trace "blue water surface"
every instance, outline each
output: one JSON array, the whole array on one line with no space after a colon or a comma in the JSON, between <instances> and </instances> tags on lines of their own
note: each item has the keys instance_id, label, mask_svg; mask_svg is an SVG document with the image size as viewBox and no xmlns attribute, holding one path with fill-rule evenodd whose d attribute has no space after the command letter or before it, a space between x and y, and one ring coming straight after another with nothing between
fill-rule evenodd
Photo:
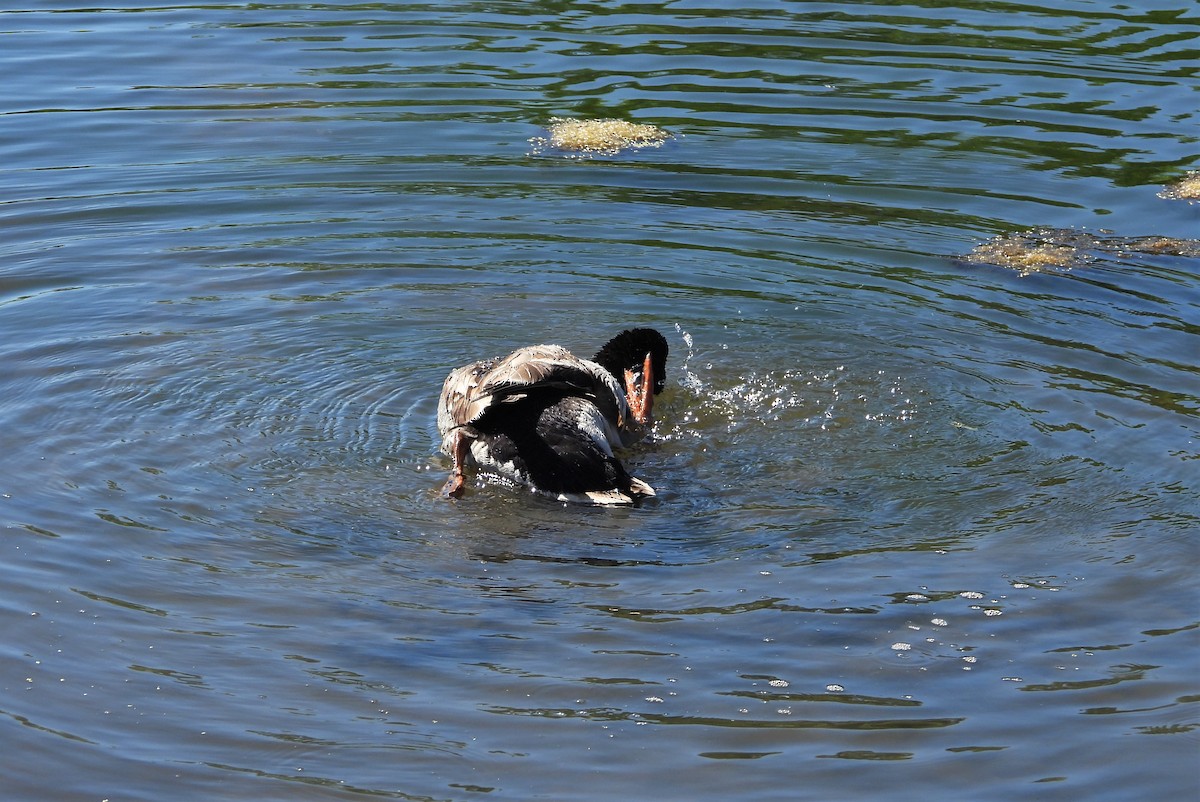
<instances>
[{"instance_id":1,"label":"blue water surface","mask_svg":"<svg viewBox=\"0 0 1200 802\"><path fill-rule=\"evenodd\" d=\"M1192 799L1200 789L1200 591L1195 570L1200 519L1200 204L1161 191L1200 168L1200 10L1183 0L1013 2L555 2L102 4L25 3L0 14L0 691L0 775L6 800L827 800ZM437 496L450 462L437 452L436 395L450 368L534 342L555 342L587 354L627 325L657 326L673 349L654 436L626 457L659 496L636 509L563 507L481 476L459 502ZM673 135L663 146L605 156L536 146L554 118L613 118L659 126ZM1013 235L1056 251L1033 268L970 258L974 248Z\"/></svg>"}]
</instances>

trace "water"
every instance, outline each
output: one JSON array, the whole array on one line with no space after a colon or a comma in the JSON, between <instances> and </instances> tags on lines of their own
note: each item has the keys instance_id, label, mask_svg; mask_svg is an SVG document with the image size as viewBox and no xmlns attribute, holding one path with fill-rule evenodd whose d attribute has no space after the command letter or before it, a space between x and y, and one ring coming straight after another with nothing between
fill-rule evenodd
<instances>
[{"instance_id":1,"label":"water","mask_svg":"<svg viewBox=\"0 0 1200 802\"><path fill-rule=\"evenodd\" d=\"M1089 242L1200 237L1196 204L1157 197L1162 185L1198 168L1199 17L1192 2L1006 4L680 3L230 4L82 7L38 3L1 12L0 389L0 741L6 800L313 799L920 799L965 792L975 799L1190 799L1197 793L1197 613L1200 260L1119 246L1089 249L1077 265L1028 275L959 258L992 237L1046 226ZM657 433L629 462L661 495L637 510L564 508L485 481L455 504L436 497L449 463L436 453L435 394L451 367L539 341L590 351L627 324L658 326L673 346ZM583 159L530 147L552 117L613 117L658 125L676 134L661 149Z\"/></svg>"}]
</instances>

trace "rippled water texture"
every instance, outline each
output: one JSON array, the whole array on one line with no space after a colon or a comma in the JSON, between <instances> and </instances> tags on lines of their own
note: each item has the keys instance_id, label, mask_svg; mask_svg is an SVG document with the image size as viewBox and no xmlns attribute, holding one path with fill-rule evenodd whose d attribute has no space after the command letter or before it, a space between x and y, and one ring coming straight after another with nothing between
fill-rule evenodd
<instances>
[{"instance_id":1,"label":"rippled water texture","mask_svg":"<svg viewBox=\"0 0 1200 802\"><path fill-rule=\"evenodd\" d=\"M1200 256L1200 205L1172 187L1200 166L1200 15L1194 2L883 3L684 0L657 4L530 2L7 5L0 13L0 455L0 774L5 800L769 800L924 799L1183 800L1197 795L1200 473ZM526 344L553 341L587 353L627 324L658 326L673 347L656 436L628 461L661 495L635 510L567 508L482 480L458 503L436 497L449 463L436 453L435 394L450 368ZM670 132L662 146L606 156L532 147L553 119L620 119ZM969 256L984 243L1045 240L1069 257L1046 271Z\"/></svg>"}]
</instances>

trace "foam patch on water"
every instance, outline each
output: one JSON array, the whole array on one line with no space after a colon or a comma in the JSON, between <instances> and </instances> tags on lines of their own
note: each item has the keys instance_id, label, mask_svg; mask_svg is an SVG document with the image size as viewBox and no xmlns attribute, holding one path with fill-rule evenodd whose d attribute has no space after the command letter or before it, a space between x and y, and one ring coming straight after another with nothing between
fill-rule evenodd
<instances>
[{"instance_id":1,"label":"foam patch on water","mask_svg":"<svg viewBox=\"0 0 1200 802\"><path fill-rule=\"evenodd\" d=\"M529 140L535 154L551 149L582 155L615 155L623 151L657 148L674 136L668 132L651 124L639 124L611 118L590 120L578 119L552 118L545 137L534 137Z\"/></svg>"},{"instance_id":2,"label":"foam patch on water","mask_svg":"<svg viewBox=\"0 0 1200 802\"><path fill-rule=\"evenodd\" d=\"M1068 246L1040 240L1033 231L1001 236L975 247L965 258L968 263L996 265L1016 270L1021 277L1049 270L1068 270L1080 262L1077 252Z\"/></svg>"},{"instance_id":3,"label":"foam patch on water","mask_svg":"<svg viewBox=\"0 0 1200 802\"><path fill-rule=\"evenodd\" d=\"M1184 200L1193 201L1200 200L1200 171L1193 171L1182 178L1163 187L1158 196L1165 199L1174 200Z\"/></svg>"},{"instance_id":4,"label":"foam patch on water","mask_svg":"<svg viewBox=\"0 0 1200 802\"><path fill-rule=\"evenodd\" d=\"M1124 257L1136 255L1164 255L1194 257L1200 256L1200 240L1157 236L1123 237L1105 231L1094 233L1079 230L1041 228L1003 235L977 246L963 258L967 263L1005 267L1016 271L1023 277L1036 273L1065 272L1094 262L1098 254L1109 254Z\"/></svg>"}]
</instances>

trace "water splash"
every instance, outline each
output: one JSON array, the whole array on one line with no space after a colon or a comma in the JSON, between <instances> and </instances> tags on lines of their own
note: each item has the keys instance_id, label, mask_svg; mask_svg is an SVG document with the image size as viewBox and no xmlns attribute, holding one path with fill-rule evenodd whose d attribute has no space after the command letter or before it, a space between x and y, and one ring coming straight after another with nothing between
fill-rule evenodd
<instances>
[{"instance_id":1,"label":"water splash","mask_svg":"<svg viewBox=\"0 0 1200 802\"><path fill-rule=\"evenodd\" d=\"M915 418L924 400L922 391L910 389L903 377L878 369L864 375L843 365L811 369L751 370L726 376L727 366L708 362L693 367L695 354L689 337L685 341L689 350L680 369L679 385L684 395L683 403L671 423L656 430L656 438L667 440L702 437L705 433L722 432L728 434L784 423L791 429L815 428L824 431L844 428L864 422L883 424L909 421Z\"/></svg>"},{"instance_id":2,"label":"water splash","mask_svg":"<svg viewBox=\"0 0 1200 802\"><path fill-rule=\"evenodd\" d=\"M693 338L691 334L684 330L679 323L675 323L674 327L687 349L687 353L680 368L681 377L680 384L687 389L696 392L702 390L703 384L699 378L690 368L690 364L695 355Z\"/></svg>"}]
</instances>

